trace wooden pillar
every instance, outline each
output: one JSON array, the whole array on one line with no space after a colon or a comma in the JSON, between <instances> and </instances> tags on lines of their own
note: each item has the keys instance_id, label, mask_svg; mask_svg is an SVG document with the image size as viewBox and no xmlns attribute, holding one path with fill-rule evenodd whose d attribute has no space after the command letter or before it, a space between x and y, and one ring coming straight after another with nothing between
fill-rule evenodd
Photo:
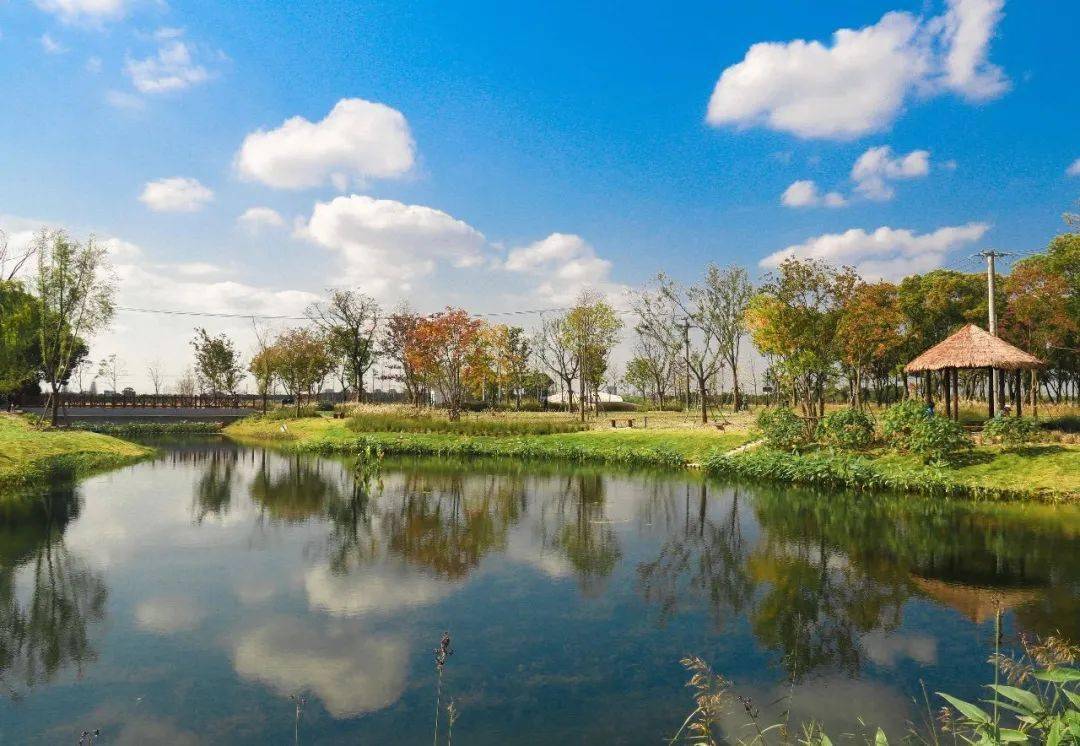
<instances>
[{"instance_id":1,"label":"wooden pillar","mask_svg":"<svg viewBox=\"0 0 1080 746\"><path fill-rule=\"evenodd\" d=\"M987 372L988 378L987 382L988 412L990 418L995 417L995 398L993 369L988 367Z\"/></svg>"},{"instance_id":2,"label":"wooden pillar","mask_svg":"<svg viewBox=\"0 0 1080 746\"><path fill-rule=\"evenodd\" d=\"M932 372L928 370L923 373L924 402L929 406L932 402Z\"/></svg>"},{"instance_id":3,"label":"wooden pillar","mask_svg":"<svg viewBox=\"0 0 1080 746\"><path fill-rule=\"evenodd\" d=\"M1015 403L1015 417L1021 417L1022 413L1022 373L1020 369L1016 370L1014 375L1015 381L1014 399Z\"/></svg>"},{"instance_id":4,"label":"wooden pillar","mask_svg":"<svg viewBox=\"0 0 1080 746\"><path fill-rule=\"evenodd\" d=\"M1038 419L1038 402L1039 392L1038 369L1032 369L1031 374L1032 413L1035 418Z\"/></svg>"},{"instance_id":5,"label":"wooden pillar","mask_svg":"<svg viewBox=\"0 0 1080 746\"><path fill-rule=\"evenodd\" d=\"M951 377L953 373L953 369L947 368L943 372L943 382L944 394L945 414L946 418L952 418Z\"/></svg>"},{"instance_id":6,"label":"wooden pillar","mask_svg":"<svg viewBox=\"0 0 1080 746\"><path fill-rule=\"evenodd\" d=\"M955 421L959 421L959 401L958 368L952 368L952 394L954 411L953 412L953 418Z\"/></svg>"}]
</instances>

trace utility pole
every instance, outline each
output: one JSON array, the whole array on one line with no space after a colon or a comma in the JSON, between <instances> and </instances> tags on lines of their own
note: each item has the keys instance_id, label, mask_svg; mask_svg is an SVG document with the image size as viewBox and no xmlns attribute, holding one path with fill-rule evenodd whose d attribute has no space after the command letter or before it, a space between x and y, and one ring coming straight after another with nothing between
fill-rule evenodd
<instances>
[{"instance_id":1,"label":"utility pole","mask_svg":"<svg viewBox=\"0 0 1080 746\"><path fill-rule=\"evenodd\" d=\"M991 250L987 250L975 255L983 257L987 260L988 306L989 333L997 337L997 320L995 300L996 290L996 273L995 262L996 258L1010 256L1010 253ZM996 393L999 404L1003 404L1002 397L1004 382L998 369L994 368L991 372L992 378L990 384L992 389L991 400Z\"/></svg>"}]
</instances>

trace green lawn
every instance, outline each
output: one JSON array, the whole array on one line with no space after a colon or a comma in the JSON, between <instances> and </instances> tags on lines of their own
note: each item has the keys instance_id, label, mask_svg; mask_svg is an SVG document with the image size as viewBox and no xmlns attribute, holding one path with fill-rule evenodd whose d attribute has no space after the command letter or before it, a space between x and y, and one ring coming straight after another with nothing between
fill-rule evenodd
<instances>
[{"instance_id":1,"label":"green lawn","mask_svg":"<svg viewBox=\"0 0 1080 746\"><path fill-rule=\"evenodd\" d=\"M280 444L327 452L352 450L360 443L376 445L391 453L446 455L477 455L544 458L647 465L699 463L713 449L729 450L746 442L749 436L745 431L726 433L704 428L694 430L652 429L595 429L582 432L516 436L475 436L434 433L359 433L348 428L347 421L318 417L290 420L278 420L253 418L232 424L225 429L226 434L239 440L272 441Z\"/></svg>"},{"instance_id":2,"label":"green lawn","mask_svg":"<svg viewBox=\"0 0 1080 746\"><path fill-rule=\"evenodd\" d=\"M51 430L36 430L25 419L0 413L0 488L28 484L56 470L68 471L77 476L99 469L126 463L153 453L150 449L109 436L79 431Z\"/></svg>"},{"instance_id":3,"label":"green lawn","mask_svg":"<svg viewBox=\"0 0 1080 746\"><path fill-rule=\"evenodd\" d=\"M978 446L968 454L960 456L955 464L948 468L949 475L957 481L977 487L1007 490L1025 490L1051 492L1080 498L1080 447L1073 445L1049 444L1034 444L1017 448L1008 448L1001 446ZM921 464L916 457L887 453L876 460L884 468L897 467L916 468Z\"/></svg>"}]
</instances>

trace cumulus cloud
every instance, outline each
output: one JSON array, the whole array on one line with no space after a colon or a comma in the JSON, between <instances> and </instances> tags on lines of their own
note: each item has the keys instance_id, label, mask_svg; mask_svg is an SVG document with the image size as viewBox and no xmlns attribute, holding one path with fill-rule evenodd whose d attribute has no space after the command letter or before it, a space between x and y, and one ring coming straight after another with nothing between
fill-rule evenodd
<instances>
[{"instance_id":1,"label":"cumulus cloud","mask_svg":"<svg viewBox=\"0 0 1080 746\"><path fill-rule=\"evenodd\" d=\"M888 12L875 24L859 29L840 29L834 32L830 44L799 39L788 42L765 42L752 45L743 60L723 70L709 101L706 122L715 126L763 126L805 138L851 139L889 127L909 99L917 95L924 98L951 90L969 99L985 100L1005 92L1008 83L1001 69L987 62L990 41L1001 16L1002 0L949 0L945 15L923 20L905 12Z\"/></svg>"},{"instance_id":2,"label":"cumulus cloud","mask_svg":"<svg viewBox=\"0 0 1080 746\"><path fill-rule=\"evenodd\" d=\"M476 267L483 261L484 236L470 225L434 208L353 194L316 204L309 220L297 230L298 235L341 254L348 279L370 293L379 294L391 289L408 290L413 279L431 273L441 261L456 267Z\"/></svg>"},{"instance_id":3,"label":"cumulus cloud","mask_svg":"<svg viewBox=\"0 0 1080 746\"><path fill-rule=\"evenodd\" d=\"M143 59L126 59L125 72L136 89L143 94L159 94L180 91L207 81L211 75L206 67L195 61L192 47L187 43L174 37L163 38L155 54Z\"/></svg>"},{"instance_id":4,"label":"cumulus cloud","mask_svg":"<svg viewBox=\"0 0 1080 746\"><path fill-rule=\"evenodd\" d=\"M961 226L946 226L929 233L920 234L910 230L881 227L871 232L860 229L851 229L842 233L826 234L812 238L801 244L789 246L762 259L760 265L766 268L775 268L788 257L815 258L835 264L852 265L863 276L869 279L898 279L913 273L927 271L941 266L947 253L971 244L983 237L990 227L987 223L972 222Z\"/></svg>"},{"instance_id":5,"label":"cumulus cloud","mask_svg":"<svg viewBox=\"0 0 1080 746\"><path fill-rule=\"evenodd\" d=\"M1075 159L1066 170L1066 174L1069 176L1080 176L1080 158Z\"/></svg>"},{"instance_id":6,"label":"cumulus cloud","mask_svg":"<svg viewBox=\"0 0 1080 746\"><path fill-rule=\"evenodd\" d=\"M342 191L350 182L361 184L372 178L391 178L403 175L414 166L415 147L407 121L402 113L384 104L353 98L340 100L323 120L314 123L298 115L288 119L278 128L266 131L259 130L246 136L235 159L236 170L242 178L277 188L298 189L318 186L329 181Z\"/></svg>"},{"instance_id":7,"label":"cumulus cloud","mask_svg":"<svg viewBox=\"0 0 1080 746\"><path fill-rule=\"evenodd\" d=\"M194 212L200 210L213 199L213 191L203 185L197 179L182 177L171 177L148 182L138 199L154 212Z\"/></svg>"},{"instance_id":8,"label":"cumulus cloud","mask_svg":"<svg viewBox=\"0 0 1080 746\"><path fill-rule=\"evenodd\" d=\"M855 185L856 192L868 199L878 201L886 201L894 197L894 190L887 182L895 180L925 177L930 171L929 151L923 150L915 150L903 156L898 155L894 156L890 146L882 146L869 149L859 157L852 169L851 178Z\"/></svg>"},{"instance_id":9,"label":"cumulus cloud","mask_svg":"<svg viewBox=\"0 0 1080 746\"><path fill-rule=\"evenodd\" d=\"M234 651L234 668L241 677L263 683L282 696L292 695L299 691L309 691L320 699L331 716L339 719L382 710L397 701L404 689L407 651L403 641L394 637L368 634L352 625L340 626L332 624L324 629L295 619L277 619L241 635Z\"/></svg>"},{"instance_id":10,"label":"cumulus cloud","mask_svg":"<svg viewBox=\"0 0 1080 746\"><path fill-rule=\"evenodd\" d=\"M109 20L117 20L125 15L127 3L123 0L34 0L37 7L42 10L58 17L63 23L98 23Z\"/></svg>"},{"instance_id":11,"label":"cumulus cloud","mask_svg":"<svg viewBox=\"0 0 1080 746\"><path fill-rule=\"evenodd\" d=\"M250 233L258 233L265 229L279 229L285 227L285 220L277 211L267 207L253 207L248 209L238 217L237 222Z\"/></svg>"},{"instance_id":12,"label":"cumulus cloud","mask_svg":"<svg viewBox=\"0 0 1080 746\"><path fill-rule=\"evenodd\" d=\"M819 191L815 182L811 180L799 180L792 183L783 193L781 197L781 204L790 207L813 207L823 205L827 207L841 207L847 204L846 198L840 193L832 191L823 195Z\"/></svg>"},{"instance_id":13,"label":"cumulus cloud","mask_svg":"<svg viewBox=\"0 0 1080 746\"><path fill-rule=\"evenodd\" d=\"M554 303L571 303L584 289L596 289L609 295L620 289L610 283L611 262L598 256L593 247L580 236L575 234L554 233L529 245L512 249L501 267L510 272L525 273L542 278L537 290L538 295Z\"/></svg>"},{"instance_id":14,"label":"cumulus cloud","mask_svg":"<svg viewBox=\"0 0 1080 746\"><path fill-rule=\"evenodd\" d=\"M1000 67L988 62L988 49L996 27L1003 16L1004 0L950 0L948 10L941 20L943 42L947 50L944 63L946 85L967 99L977 101L991 99L1001 95L1009 88L1008 78Z\"/></svg>"}]
</instances>

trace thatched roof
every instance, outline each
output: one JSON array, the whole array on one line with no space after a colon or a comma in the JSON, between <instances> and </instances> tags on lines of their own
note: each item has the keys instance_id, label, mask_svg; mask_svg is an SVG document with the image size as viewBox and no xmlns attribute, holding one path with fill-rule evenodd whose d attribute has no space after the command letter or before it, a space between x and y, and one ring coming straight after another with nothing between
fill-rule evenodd
<instances>
[{"instance_id":1,"label":"thatched roof","mask_svg":"<svg viewBox=\"0 0 1080 746\"><path fill-rule=\"evenodd\" d=\"M1004 370L1029 369L1043 367L1044 362L973 324L969 324L926 351L905 366L905 371L911 373L942 370L948 368L970 369L991 367Z\"/></svg>"},{"instance_id":2,"label":"thatched roof","mask_svg":"<svg viewBox=\"0 0 1080 746\"><path fill-rule=\"evenodd\" d=\"M956 610L975 623L981 623L993 618L998 607L1006 610L1038 600L1042 592L1037 589L1000 589L951 583L912 575L913 582L921 592L933 599Z\"/></svg>"}]
</instances>

